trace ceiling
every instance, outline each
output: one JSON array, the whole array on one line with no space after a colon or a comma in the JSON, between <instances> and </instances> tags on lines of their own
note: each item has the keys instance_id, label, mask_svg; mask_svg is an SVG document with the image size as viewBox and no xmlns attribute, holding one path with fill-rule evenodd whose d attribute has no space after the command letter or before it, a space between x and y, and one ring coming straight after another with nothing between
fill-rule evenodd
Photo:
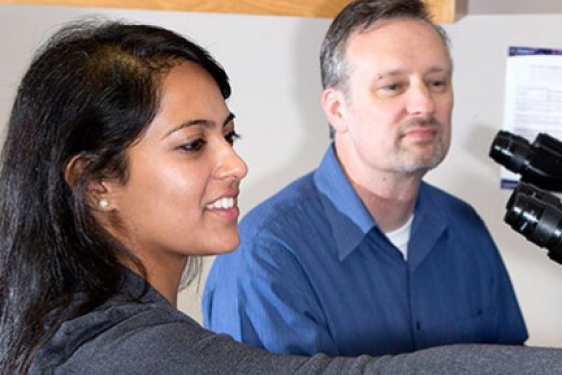
<instances>
[{"instance_id":1,"label":"ceiling","mask_svg":"<svg viewBox=\"0 0 562 375\"><path fill-rule=\"evenodd\" d=\"M0 3L10 3L59 4L87 6L101 6L174 10L216 11L237 13L260 14L295 15L321 17L330 17L351 0L214 0L203 1L199 0L138 0L134 1L126 0L0 0ZM466 15L494 15L562 13L562 0L423 0L428 3L434 12L434 19L441 23L450 23Z\"/></svg>"}]
</instances>

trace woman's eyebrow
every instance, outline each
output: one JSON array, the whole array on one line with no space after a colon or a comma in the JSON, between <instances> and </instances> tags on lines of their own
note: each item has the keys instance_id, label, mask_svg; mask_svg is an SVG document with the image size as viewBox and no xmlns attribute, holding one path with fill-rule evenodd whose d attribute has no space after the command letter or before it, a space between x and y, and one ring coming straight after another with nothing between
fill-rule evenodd
<instances>
[{"instance_id":1,"label":"woman's eyebrow","mask_svg":"<svg viewBox=\"0 0 562 375\"><path fill-rule=\"evenodd\" d=\"M207 128L211 128L215 126L215 122L210 120L202 119L193 119L185 122L173 128L167 132L166 132L162 138L166 138L172 134L177 132L188 127L190 127L196 125L201 125Z\"/></svg>"},{"instance_id":2,"label":"woman's eyebrow","mask_svg":"<svg viewBox=\"0 0 562 375\"><path fill-rule=\"evenodd\" d=\"M223 123L223 127L224 127L234 120L235 116L236 117L231 111Z\"/></svg>"},{"instance_id":3,"label":"woman's eyebrow","mask_svg":"<svg viewBox=\"0 0 562 375\"><path fill-rule=\"evenodd\" d=\"M197 125L201 125L207 128L213 128L216 124L214 121L205 119L193 119L188 121L187 121L172 129L165 134L163 138L164 138L176 132L191 126ZM223 122L222 127L224 127L233 120L236 116L232 113L230 113Z\"/></svg>"}]
</instances>

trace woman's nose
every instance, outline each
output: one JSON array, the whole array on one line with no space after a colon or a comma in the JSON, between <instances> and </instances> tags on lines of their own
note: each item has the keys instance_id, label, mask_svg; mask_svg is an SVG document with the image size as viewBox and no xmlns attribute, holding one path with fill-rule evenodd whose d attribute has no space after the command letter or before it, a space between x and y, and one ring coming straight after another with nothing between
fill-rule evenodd
<instances>
[{"instance_id":1,"label":"woman's nose","mask_svg":"<svg viewBox=\"0 0 562 375\"><path fill-rule=\"evenodd\" d=\"M227 142L225 142L220 153L220 156L216 170L216 174L218 178L232 177L238 180L243 179L247 175L248 171L247 165L243 159L237 154L232 145Z\"/></svg>"}]
</instances>

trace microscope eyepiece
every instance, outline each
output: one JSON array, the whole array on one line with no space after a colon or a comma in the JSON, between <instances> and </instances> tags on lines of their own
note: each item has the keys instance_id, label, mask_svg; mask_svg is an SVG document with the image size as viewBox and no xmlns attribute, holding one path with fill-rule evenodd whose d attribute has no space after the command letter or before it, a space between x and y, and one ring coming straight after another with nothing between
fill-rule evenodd
<instances>
[{"instance_id":1,"label":"microscope eyepiece","mask_svg":"<svg viewBox=\"0 0 562 375\"><path fill-rule=\"evenodd\" d=\"M513 229L521 234L528 240L548 250L548 256L552 259L562 264L562 207L559 200L556 196L525 183L520 183L514 190L506 205L506 213L503 220Z\"/></svg>"}]
</instances>

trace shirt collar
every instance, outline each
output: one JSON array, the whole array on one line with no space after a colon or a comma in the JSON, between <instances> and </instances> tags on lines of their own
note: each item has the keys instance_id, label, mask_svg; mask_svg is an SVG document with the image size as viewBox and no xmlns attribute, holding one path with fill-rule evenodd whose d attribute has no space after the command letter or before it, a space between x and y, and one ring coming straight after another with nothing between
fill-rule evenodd
<instances>
[{"instance_id":1,"label":"shirt collar","mask_svg":"<svg viewBox=\"0 0 562 375\"><path fill-rule=\"evenodd\" d=\"M445 209L447 205L445 202L438 198L443 193L438 189L422 181L420 187L416 204L414 211L415 213L414 220L411 231L410 242L415 241L415 247L409 250L408 262L413 271L426 258L435 247L441 236L446 233L451 222L452 218L447 215Z\"/></svg>"},{"instance_id":2,"label":"shirt collar","mask_svg":"<svg viewBox=\"0 0 562 375\"><path fill-rule=\"evenodd\" d=\"M314 180L317 188L320 193L320 197L326 213L326 217L332 229L333 236L334 236L340 261L344 259L358 246L367 234L376 224L372 217L355 191L343 170L337 158L333 143L328 149L320 165L314 174Z\"/></svg>"}]
</instances>

